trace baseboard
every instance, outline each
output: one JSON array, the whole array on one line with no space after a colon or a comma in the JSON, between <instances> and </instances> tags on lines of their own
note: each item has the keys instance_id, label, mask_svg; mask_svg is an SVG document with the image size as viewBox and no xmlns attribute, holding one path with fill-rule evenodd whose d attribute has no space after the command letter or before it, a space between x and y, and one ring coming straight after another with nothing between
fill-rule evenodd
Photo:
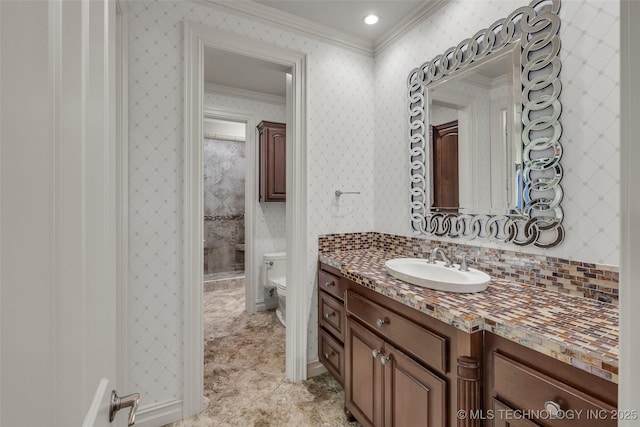
<instances>
[{"instance_id":1,"label":"baseboard","mask_svg":"<svg viewBox=\"0 0 640 427\"><path fill-rule=\"evenodd\" d=\"M324 373L328 371L327 370L317 359L316 361L308 362L307 365L307 378L315 377Z\"/></svg>"},{"instance_id":2,"label":"baseboard","mask_svg":"<svg viewBox=\"0 0 640 427\"><path fill-rule=\"evenodd\" d=\"M275 302L267 300L263 300L261 301L257 301L255 304L255 310L256 312L272 310L276 308L277 308L277 299Z\"/></svg>"},{"instance_id":3,"label":"baseboard","mask_svg":"<svg viewBox=\"0 0 640 427\"><path fill-rule=\"evenodd\" d=\"M169 423L175 422L182 419L182 399L175 399L144 407L142 407L137 413L135 423L136 427L159 427Z\"/></svg>"}]
</instances>

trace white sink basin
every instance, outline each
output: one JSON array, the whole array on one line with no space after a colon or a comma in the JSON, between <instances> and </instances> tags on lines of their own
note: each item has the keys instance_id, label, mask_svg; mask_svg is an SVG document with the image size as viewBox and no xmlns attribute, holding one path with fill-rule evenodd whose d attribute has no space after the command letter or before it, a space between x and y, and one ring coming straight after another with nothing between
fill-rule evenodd
<instances>
[{"instance_id":1,"label":"white sink basin","mask_svg":"<svg viewBox=\"0 0 640 427\"><path fill-rule=\"evenodd\" d=\"M485 290L490 280L490 276L485 273L475 269L469 268L469 271L460 271L457 264L453 267L445 267L444 262L438 261L434 264L429 264L426 259L414 258L397 258L385 261L385 266L388 273L394 277L406 282L419 286L437 290L461 293L468 293L479 292Z\"/></svg>"}]
</instances>

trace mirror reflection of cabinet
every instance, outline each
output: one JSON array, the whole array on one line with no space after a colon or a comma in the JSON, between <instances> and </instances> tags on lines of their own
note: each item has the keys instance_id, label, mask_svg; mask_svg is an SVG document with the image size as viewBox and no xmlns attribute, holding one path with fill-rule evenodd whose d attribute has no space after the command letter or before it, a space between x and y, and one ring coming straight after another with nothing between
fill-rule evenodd
<instances>
[{"instance_id":1,"label":"mirror reflection of cabinet","mask_svg":"<svg viewBox=\"0 0 640 427\"><path fill-rule=\"evenodd\" d=\"M259 202L286 202L286 124L280 123L265 121L261 121L257 127L259 135Z\"/></svg>"},{"instance_id":2,"label":"mirror reflection of cabinet","mask_svg":"<svg viewBox=\"0 0 640 427\"><path fill-rule=\"evenodd\" d=\"M433 177L433 207L458 210L459 204L458 161L458 120L433 126L432 166L434 170Z\"/></svg>"}]
</instances>

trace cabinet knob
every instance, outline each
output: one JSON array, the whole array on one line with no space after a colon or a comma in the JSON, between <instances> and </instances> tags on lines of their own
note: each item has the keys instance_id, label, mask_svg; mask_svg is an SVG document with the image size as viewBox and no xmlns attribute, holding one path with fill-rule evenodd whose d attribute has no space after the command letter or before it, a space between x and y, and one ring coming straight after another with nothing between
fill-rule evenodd
<instances>
[{"instance_id":1,"label":"cabinet knob","mask_svg":"<svg viewBox=\"0 0 640 427\"><path fill-rule=\"evenodd\" d=\"M381 328L384 325L389 323L389 320L386 318L382 319L377 319L376 321L376 325Z\"/></svg>"},{"instance_id":2,"label":"cabinet knob","mask_svg":"<svg viewBox=\"0 0 640 427\"><path fill-rule=\"evenodd\" d=\"M562 410L561 409L560 404L554 401L547 401L544 403L544 407L550 416L554 417L558 415Z\"/></svg>"},{"instance_id":3,"label":"cabinet knob","mask_svg":"<svg viewBox=\"0 0 640 427\"><path fill-rule=\"evenodd\" d=\"M382 365L386 365L387 363L391 361L391 356L381 356L380 360L382 364Z\"/></svg>"},{"instance_id":4,"label":"cabinet knob","mask_svg":"<svg viewBox=\"0 0 640 427\"><path fill-rule=\"evenodd\" d=\"M335 286L335 282L333 281L329 281L331 282L327 282L323 285L327 288L329 288Z\"/></svg>"},{"instance_id":5,"label":"cabinet knob","mask_svg":"<svg viewBox=\"0 0 640 427\"><path fill-rule=\"evenodd\" d=\"M328 312L324 314L324 316L326 319L330 319L331 317L335 315L335 312Z\"/></svg>"},{"instance_id":6,"label":"cabinet knob","mask_svg":"<svg viewBox=\"0 0 640 427\"><path fill-rule=\"evenodd\" d=\"M335 355L335 354L333 351L329 353L325 353L324 355L326 359L329 359Z\"/></svg>"},{"instance_id":7,"label":"cabinet knob","mask_svg":"<svg viewBox=\"0 0 640 427\"><path fill-rule=\"evenodd\" d=\"M377 349L373 349L372 351L372 355L374 359L378 359L376 358L381 354Z\"/></svg>"}]
</instances>

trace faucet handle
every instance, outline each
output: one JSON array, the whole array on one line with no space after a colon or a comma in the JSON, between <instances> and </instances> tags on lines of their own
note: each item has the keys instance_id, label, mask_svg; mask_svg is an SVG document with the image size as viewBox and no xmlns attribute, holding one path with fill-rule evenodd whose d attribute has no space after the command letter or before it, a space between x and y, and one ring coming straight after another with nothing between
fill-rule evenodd
<instances>
[{"instance_id":1,"label":"faucet handle","mask_svg":"<svg viewBox=\"0 0 640 427\"><path fill-rule=\"evenodd\" d=\"M426 262L430 264L435 264L435 256L433 250L427 249L426 248L421 250L423 254L424 254L426 258Z\"/></svg>"},{"instance_id":2,"label":"faucet handle","mask_svg":"<svg viewBox=\"0 0 640 427\"><path fill-rule=\"evenodd\" d=\"M467 257L466 254L463 254L458 256L459 260L460 258L460 265L459 270L462 271L469 271L468 264L466 263L472 263L473 261L472 259Z\"/></svg>"}]
</instances>

